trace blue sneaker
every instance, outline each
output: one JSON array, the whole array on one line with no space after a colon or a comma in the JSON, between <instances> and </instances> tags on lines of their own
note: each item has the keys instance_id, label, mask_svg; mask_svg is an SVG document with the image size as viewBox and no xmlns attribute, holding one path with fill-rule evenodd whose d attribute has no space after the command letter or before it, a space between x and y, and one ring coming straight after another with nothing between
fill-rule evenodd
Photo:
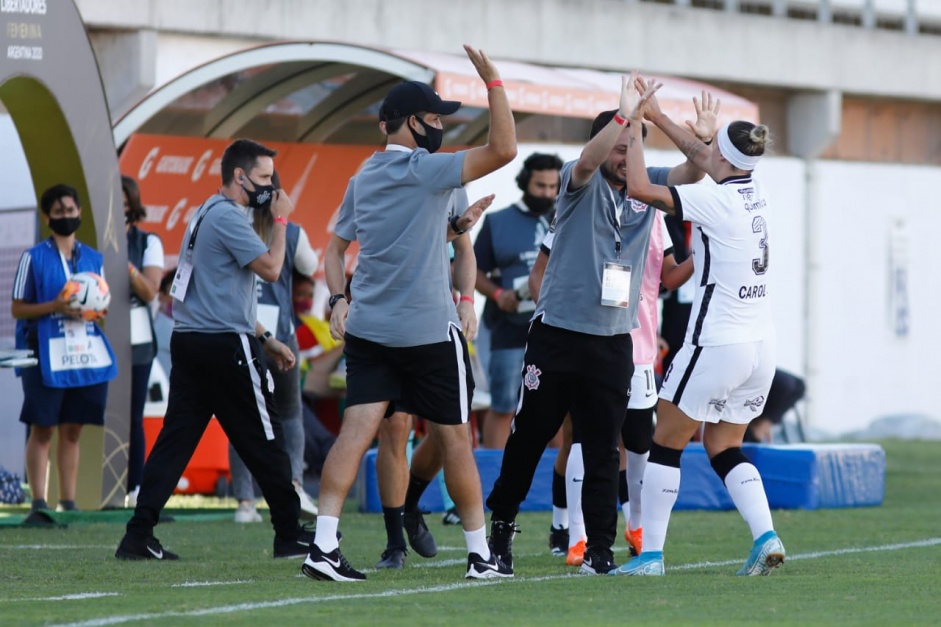
<instances>
[{"instance_id":1,"label":"blue sneaker","mask_svg":"<svg viewBox=\"0 0 941 627\"><path fill-rule=\"evenodd\" d=\"M778 535L772 530L765 533L754 542L748 558L743 566L736 574L740 576L766 576L783 563L785 558L785 549Z\"/></svg>"},{"instance_id":2,"label":"blue sneaker","mask_svg":"<svg viewBox=\"0 0 941 627\"><path fill-rule=\"evenodd\" d=\"M615 575L654 576L664 576L665 570L662 551L644 551L638 556L633 558L619 568L612 571L608 574Z\"/></svg>"}]
</instances>

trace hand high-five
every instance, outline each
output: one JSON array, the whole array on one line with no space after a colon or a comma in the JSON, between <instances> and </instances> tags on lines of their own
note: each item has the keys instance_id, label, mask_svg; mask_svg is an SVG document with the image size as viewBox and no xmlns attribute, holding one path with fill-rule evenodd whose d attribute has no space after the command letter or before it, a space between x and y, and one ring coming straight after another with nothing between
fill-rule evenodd
<instances>
[{"instance_id":1,"label":"hand high-five","mask_svg":"<svg viewBox=\"0 0 941 627\"><path fill-rule=\"evenodd\" d=\"M464 48L468 57L474 66L480 77L485 83L489 83L500 78L499 72L487 56L482 50L476 50L465 43Z\"/></svg>"},{"instance_id":2,"label":"hand high-five","mask_svg":"<svg viewBox=\"0 0 941 627\"><path fill-rule=\"evenodd\" d=\"M457 223L458 227L463 231L467 231L473 228L478 221L482 214L492 203L495 198L495 194L491 194L480 199L468 207L462 215L458 218Z\"/></svg>"},{"instance_id":3,"label":"hand high-five","mask_svg":"<svg viewBox=\"0 0 941 627\"><path fill-rule=\"evenodd\" d=\"M655 81L645 82L639 76L638 71L633 71L629 77L622 76L622 87L620 100L619 113L622 117L638 121L642 116L645 107L663 85Z\"/></svg>"},{"instance_id":4,"label":"hand high-five","mask_svg":"<svg viewBox=\"0 0 941 627\"><path fill-rule=\"evenodd\" d=\"M718 129L718 116L721 102L719 98L714 98L711 92L702 90L702 102L694 96L693 101L696 110L697 118L695 122L687 121L685 123L694 134L702 141L707 141L713 138Z\"/></svg>"}]
</instances>

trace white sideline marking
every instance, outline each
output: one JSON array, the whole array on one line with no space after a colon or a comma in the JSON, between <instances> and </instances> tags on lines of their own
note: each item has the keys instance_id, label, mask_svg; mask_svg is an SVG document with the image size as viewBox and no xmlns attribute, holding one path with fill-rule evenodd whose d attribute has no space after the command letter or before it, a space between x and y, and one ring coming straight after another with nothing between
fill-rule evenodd
<instances>
[{"instance_id":1,"label":"white sideline marking","mask_svg":"<svg viewBox=\"0 0 941 627\"><path fill-rule=\"evenodd\" d=\"M187 582L179 584L174 584L170 586L174 588L197 587L219 586L247 584L253 583L253 580L234 580L232 581L215 581L193 582Z\"/></svg>"},{"instance_id":2,"label":"white sideline marking","mask_svg":"<svg viewBox=\"0 0 941 627\"><path fill-rule=\"evenodd\" d=\"M53 597L35 598L8 598L0 599L0 602L34 602L57 601L95 599L105 597L121 596L121 593L107 592L98 592L96 593L85 593L71 594Z\"/></svg>"},{"instance_id":3,"label":"white sideline marking","mask_svg":"<svg viewBox=\"0 0 941 627\"><path fill-rule=\"evenodd\" d=\"M386 598L407 595L446 592L498 584L507 585L517 582L536 582L556 580L580 576L574 572L562 574L533 577L520 577L505 579L467 581L463 582L439 586L391 590L375 593L336 595L314 598L308 597L213 607L187 612L171 612L112 616L58 625L58 627L100 627L138 621L150 621L168 618L208 616L283 607L307 603L318 603L362 599ZM791 555L786 559L813 559L830 556L934 546L941 544L941 538L931 538L926 540L869 547L858 547ZM721 562L704 562L671 566L668 570L682 570L739 564L741 559Z\"/></svg>"}]
</instances>

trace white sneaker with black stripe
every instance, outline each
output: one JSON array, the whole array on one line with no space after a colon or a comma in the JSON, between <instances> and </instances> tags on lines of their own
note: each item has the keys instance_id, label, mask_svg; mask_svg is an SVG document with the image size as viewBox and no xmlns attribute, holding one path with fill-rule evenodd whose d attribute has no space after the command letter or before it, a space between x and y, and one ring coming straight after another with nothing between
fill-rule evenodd
<instances>
[{"instance_id":1,"label":"white sneaker with black stripe","mask_svg":"<svg viewBox=\"0 0 941 627\"><path fill-rule=\"evenodd\" d=\"M339 547L328 553L324 553L313 541L310 545L310 551L301 569L303 574L313 579L343 582L366 581L366 575L354 569L340 552Z\"/></svg>"},{"instance_id":2,"label":"white sneaker with black stripe","mask_svg":"<svg viewBox=\"0 0 941 627\"><path fill-rule=\"evenodd\" d=\"M513 577L513 571L509 568L497 557L495 553L491 552L490 559L484 560L478 553L470 553L468 556L468 569L465 578L472 579L505 578Z\"/></svg>"}]
</instances>

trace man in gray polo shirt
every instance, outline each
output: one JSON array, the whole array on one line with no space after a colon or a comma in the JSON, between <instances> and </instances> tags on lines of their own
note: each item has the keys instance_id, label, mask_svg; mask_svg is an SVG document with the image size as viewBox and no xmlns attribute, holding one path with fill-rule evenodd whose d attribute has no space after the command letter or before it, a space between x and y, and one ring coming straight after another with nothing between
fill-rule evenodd
<instances>
[{"instance_id":1,"label":"man in gray polo shirt","mask_svg":"<svg viewBox=\"0 0 941 627\"><path fill-rule=\"evenodd\" d=\"M273 557L290 557L305 554L313 533L298 526L299 500L291 481L291 467L285 450L281 424L273 402L273 381L267 366L268 359L284 371L295 363L292 351L276 341L260 344L256 336L264 331L256 322L255 274L270 282L278 279L284 261L287 218L294 209L287 195L277 193L271 184L274 151L250 140L239 140L228 146L221 160L223 188L204 203L187 228L171 293L174 298L174 329L171 341L172 365L168 406L162 429L144 467L136 508L115 556L121 559L176 560L178 556L163 548L152 532L160 513L172 493L213 415L259 484L270 507L272 525L275 530ZM270 250L256 235L242 207L262 208L268 205L274 217L273 234Z\"/></svg>"},{"instance_id":2,"label":"man in gray polo shirt","mask_svg":"<svg viewBox=\"0 0 941 627\"><path fill-rule=\"evenodd\" d=\"M449 492L458 506L468 546L468 578L504 577L512 574L491 554L486 539L480 482L470 444L468 421L473 382L460 320L473 316L473 277L457 286L462 293L456 311L451 293L448 254L440 236L448 226L448 204L452 191L505 165L516 156L515 122L496 68L483 53L465 45L465 51L488 88L491 124L487 145L451 154L434 154L440 146L442 134L441 116L456 112L461 103L444 101L426 84L410 81L391 88L380 109L380 130L388 137L386 150L372 155L350 182L333 235L325 253L326 279L332 295L331 334L344 338L347 363L347 405L339 437L330 452L323 468L316 536L301 571L310 578L340 581L364 581L365 575L352 568L338 549L337 526L343 504L365 453L384 417L397 410L424 416L441 450ZM346 249L354 239L360 243L358 266L351 285L352 303L348 306L343 292ZM449 221L453 230L460 235L467 227L466 215Z\"/></svg>"},{"instance_id":3,"label":"man in gray polo shirt","mask_svg":"<svg viewBox=\"0 0 941 627\"><path fill-rule=\"evenodd\" d=\"M528 338L524 364L521 402L505 450L500 474L486 503L493 510L490 543L497 556L512 568L512 539L516 532L515 517L530 488L535 469L548 441L556 434L567 411L572 415L573 441L581 442L585 468L582 497L587 543L581 570L588 574L605 574L615 568L612 551L617 522L618 440L625 414L633 371L631 329L638 325L636 313L653 220L657 219L657 211L626 197L627 119L641 101L632 81L623 81L619 110L600 113L592 125L591 138L578 160L563 165L553 245ZM705 174L689 161L673 168L650 168L650 179L673 184L698 181Z\"/></svg>"}]
</instances>

